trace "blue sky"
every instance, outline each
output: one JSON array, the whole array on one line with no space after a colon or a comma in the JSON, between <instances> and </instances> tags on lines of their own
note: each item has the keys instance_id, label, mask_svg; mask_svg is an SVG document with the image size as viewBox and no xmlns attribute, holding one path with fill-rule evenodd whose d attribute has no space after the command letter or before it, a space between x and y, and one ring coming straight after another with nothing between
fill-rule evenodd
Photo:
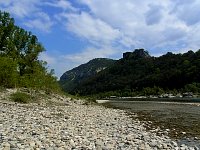
<instances>
[{"instance_id":1,"label":"blue sky","mask_svg":"<svg viewBox=\"0 0 200 150\"><path fill-rule=\"evenodd\" d=\"M15 18L16 24L35 34L47 50L41 54L40 59L47 61L50 69L53 68L57 77L59 77L66 71L83 63L85 63L94 58L104 57L116 59L121 58L124 51L131 51L137 48L143 48L149 51L150 54L154 56L159 56L169 51L176 53L183 53L190 49L195 51L200 49L200 0L0 0L0 9L7 11Z\"/></svg>"}]
</instances>

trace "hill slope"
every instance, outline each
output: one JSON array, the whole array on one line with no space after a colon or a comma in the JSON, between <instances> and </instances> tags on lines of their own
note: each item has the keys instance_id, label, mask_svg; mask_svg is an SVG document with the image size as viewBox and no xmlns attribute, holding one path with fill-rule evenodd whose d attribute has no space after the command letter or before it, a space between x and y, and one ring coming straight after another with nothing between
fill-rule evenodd
<instances>
[{"instance_id":1,"label":"hill slope","mask_svg":"<svg viewBox=\"0 0 200 150\"><path fill-rule=\"evenodd\" d=\"M104 58L97 58L95 59L94 59L85 64L83 64L71 70L65 72L61 77L59 82L62 87L66 92L70 92L74 91L74 87L75 89L79 84L88 79L92 77L101 71L114 64L115 60Z\"/></svg>"},{"instance_id":2,"label":"hill slope","mask_svg":"<svg viewBox=\"0 0 200 150\"><path fill-rule=\"evenodd\" d=\"M104 92L113 91L124 92L129 91L127 92L138 90L136 91L141 91L145 88L148 87L152 88L156 86L165 90L181 89L182 88L189 84L195 83L194 88L199 87L195 91L200 89L199 82L200 84L200 50L195 53L193 51L189 51L183 54L174 54L170 52L162 56L158 57L151 57L148 52L142 49L138 49L133 52L128 52L123 54L123 58L117 61L113 66L109 68L104 70L97 74L93 78L89 78L83 82L79 82L79 86L75 87L73 92L83 95L95 94Z\"/></svg>"}]
</instances>

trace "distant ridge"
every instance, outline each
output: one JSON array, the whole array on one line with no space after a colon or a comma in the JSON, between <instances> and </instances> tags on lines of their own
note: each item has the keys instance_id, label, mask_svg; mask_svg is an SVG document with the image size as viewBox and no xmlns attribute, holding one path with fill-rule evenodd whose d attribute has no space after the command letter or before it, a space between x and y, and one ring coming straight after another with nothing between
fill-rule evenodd
<instances>
[{"instance_id":1,"label":"distant ridge","mask_svg":"<svg viewBox=\"0 0 200 150\"><path fill-rule=\"evenodd\" d=\"M62 87L64 91L68 92L72 92L76 86L77 86L81 83L89 78L93 77L95 75L108 67L109 67L114 64L115 60L110 59L106 58L96 58L94 59L89 61L88 63L84 64L81 65L77 67L72 69L72 70L67 71L60 77L60 81L59 82Z\"/></svg>"},{"instance_id":2,"label":"distant ridge","mask_svg":"<svg viewBox=\"0 0 200 150\"><path fill-rule=\"evenodd\" d=\"M151 93L156 94L160 92L172 90L176 92L179 91L191 91L195 92L200 93L200 50L196 51L198 52L189 51L183 54L174 54L170 52L166 54L159 57L153 57L148 54L148 52L143 49L137 49L132 52L127 52L123 54L123 58L118 60L111 66L89 77L85 80L80 82L75 86L71 92L73 94L87 95L103 93L108 92L112 92L116 94L122 93L120 94L124 96L133 95L134 91L140 91L140 94ZM83 74L85 72L81 71Z\"/></svg>"}]
</instances>

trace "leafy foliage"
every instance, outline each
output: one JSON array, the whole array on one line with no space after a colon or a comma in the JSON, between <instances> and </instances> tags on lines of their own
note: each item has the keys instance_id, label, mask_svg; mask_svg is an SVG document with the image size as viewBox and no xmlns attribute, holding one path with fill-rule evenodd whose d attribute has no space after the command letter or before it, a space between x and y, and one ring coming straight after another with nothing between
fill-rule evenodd
<instances>
[{"instance_id":1,"label":"leafy foliage","mask_svg":"<svg viewBox=\"0 0 200 150\"><path fill-rule=\"evenodd\" d=\"M11 59L6 57L1 57L0 55L0 80L1 86L8 87L14 87L17 83L17 76L18 78L17 69L17 63Z\"/></svg>"},{"instance_id":2,"label":"leafy foliage","mask_svg":"<svg viewBox=\"0 0 200 150\"><path fill-rule=\"evenodd\" d=\"M38 60L39 54L45 50L41 43L38 40L36 36L29 32L19 27L14 24L14 19L10 17L9 13L0 11L0 82L0 86L9 87L22 87L39 88L47 90L59 90L59 86L56 79L53 75L53 71L48 72L46 67L46 62Z\"/></svg>"},{"instance_id":3,"label":"leafy foliage","mask_svg":"<svg viewBox=\"0 0 200 150\"><path fill-rule=\"evenodd\" d=\"M121 95L132 95L139 94L147 95L163 93L165 91L172 91L176 92L176 90L197 92L199 91L200 75L200 50L196 51L198 52L189 51L183 54L174 54L170 52L162 56L158 57L152 57L148 55L148 52L143 50L144 49L140 49L133 52L125 53L123 58L119 60L112 66L104 70L90 78L80 83L75 89L72 93L73 94L87 95L103 93L112 92L116 94L116 90Z\"/></svg>"},{"instance_id":4,"label":"leafy foliage","mask_svg":"<svg viewBox=\"0 0 200 150\"><path fill-rule=\"evenodd\" d=\"M15 102L24 103L29 103L31 100L31 96L25 93L20 92L16 92L16 93L11 94L11 100Z\"/></svg>"}]
</instances>

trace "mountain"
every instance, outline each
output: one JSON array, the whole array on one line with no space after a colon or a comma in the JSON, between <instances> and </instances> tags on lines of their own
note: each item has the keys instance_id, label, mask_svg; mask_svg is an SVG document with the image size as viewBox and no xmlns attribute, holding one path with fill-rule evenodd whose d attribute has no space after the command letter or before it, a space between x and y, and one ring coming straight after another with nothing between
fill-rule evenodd
<instances>
[{"instance_id":1,"label":"mountain","mask_svg":"<svg viewBox=\"0 0 200 150\"><path fill-rule=\"evenodd\" d=\"M200 73L200 50L196 52L190 51L186 53L182 54L174 54L170 52L162 56L158 57L153 57L148 54L148 52L143 49L137 49L132 52L127 52L123 54L123 58L117 61L110 67L90 77L83 81L79 82L78 86L74 87L72 93L78 93L81 95L88 95L108 92L113 91L121 92L122 93L134 91L141 91L146 88L150 88L159 87L156 89L170 90L186 88L189 84L191 88L200 90ZM198 88L196 87L198 84Z\"/></svg>"},{"instance_id":2,"label":"mountain","mask_svg":"<svg viewBox=\"0 0 200 150\"><path fill-rule=\"evenodd\" d=\"M64 91L69 92L70 92L74 91L74 87L75 88L81 83L90 78L94 76L103 70L111 66L115 63L115 60L104 58L97 58L95 59L94 59L85 64L83 64L71 70L67 71L60 77L60 81L59 82Z\"/></svg>"}]
</instances>

